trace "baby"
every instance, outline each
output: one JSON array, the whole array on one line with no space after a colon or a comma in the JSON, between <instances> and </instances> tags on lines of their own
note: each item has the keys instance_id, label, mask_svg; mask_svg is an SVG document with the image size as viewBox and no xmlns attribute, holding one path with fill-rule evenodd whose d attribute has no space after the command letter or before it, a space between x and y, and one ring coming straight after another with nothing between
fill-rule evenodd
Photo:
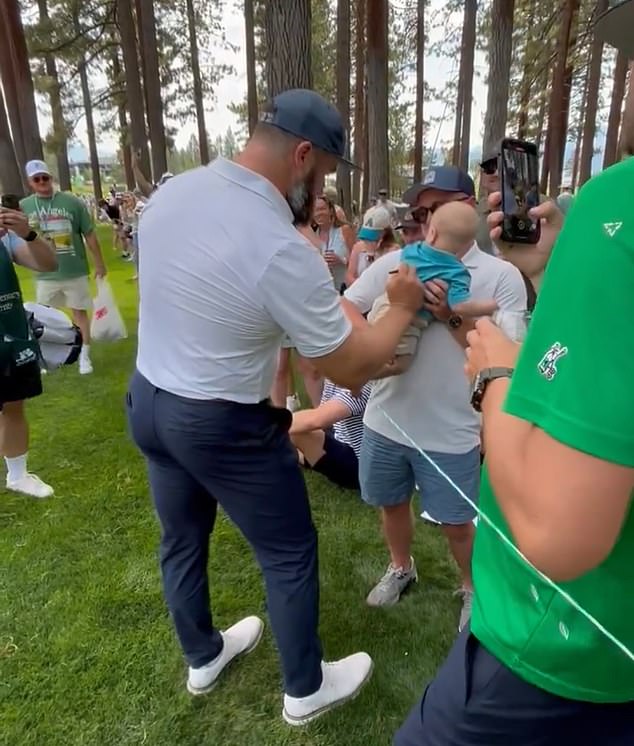
<instances>
[{"instance_id":1,"label":"baby","mask_svg":"<svg viewBox=\"0 0 634 746\"><path fill-rule=\"evenodd\" d=\"M495 301L470 301L470 286L471 278L468 270L456 254L463 254L473 245L478 228L479 218L475 208L463 202L452 202L441 206L431 215L426 241L409 244L402 249L401 261L414 267L421 283L440 278L448 284L447 303L456 314L469 317L489 315L497 309ZM400 340L394 360L380 371L378 377L400 374L408 369L415 354L421 334L433 317L429 311L421 310ZM386 312L389 305L387 295L383 294L375 302L368 316L368 321L373 324Z\"/></svg>"}]
</instances>

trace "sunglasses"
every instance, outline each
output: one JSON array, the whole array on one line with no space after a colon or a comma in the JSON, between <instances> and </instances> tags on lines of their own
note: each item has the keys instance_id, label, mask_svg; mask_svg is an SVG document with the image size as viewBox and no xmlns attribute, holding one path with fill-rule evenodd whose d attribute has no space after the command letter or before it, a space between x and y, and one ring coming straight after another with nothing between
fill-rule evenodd
<instances>
[{"instance_id":1,"label":"sunglasses","mask_svg":"<svg viewBox=\"0 0 634 746\"><path fill-rule=\"evenodd\" d=\"M496 174L498 169L498 165L497 160L493 159L495 160L490 160L482 163L480 167L483 172L488 175L492 175Z\"/></svg>"},{"instance_id":2,"label":"sunglasses","mask_svg":"<svg viewBox=\"0 0 634 746\"><path fill-rule=\"evenodd\" d=\"M435 212L440 207L448 203L444 201L441 201L434 203L429 207L419 207L412 211L412 219L423 225L428 222L429 216ZM460 202L467 201L471 198L466 195L456 200L451 201Z\"/></svg>"},{"instance_id":3,"label":"sunglasses","mask_svg":"<svg viewBox=\"0 0 634 746\"><path fill-rule=\"evenodd\" d=\"M33 177L32 178L33 182L36 183L48 183L51 179L52 178L48 175L42 174L44 175L37 175Z\"/></svg>"}]
</instances>

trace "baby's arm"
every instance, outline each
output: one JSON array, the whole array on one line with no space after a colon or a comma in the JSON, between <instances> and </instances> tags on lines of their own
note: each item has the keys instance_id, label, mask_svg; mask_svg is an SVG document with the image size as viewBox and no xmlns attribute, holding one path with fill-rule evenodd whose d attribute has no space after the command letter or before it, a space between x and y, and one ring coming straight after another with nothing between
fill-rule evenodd
<instances>
[{"instance_id":1,"label":"baby's arm","mask_svg":"<svg viewBox=\"0 0 634 746\"><path fill-rule=\"evenodd\" d=\"M451 307L453 311L463 316L476 318L479 317L492 315L498 308L497 302L493 299L488 300L482 300L478 301L474 300L469 300L454 304Z\"/></svg>"}]
</instances>

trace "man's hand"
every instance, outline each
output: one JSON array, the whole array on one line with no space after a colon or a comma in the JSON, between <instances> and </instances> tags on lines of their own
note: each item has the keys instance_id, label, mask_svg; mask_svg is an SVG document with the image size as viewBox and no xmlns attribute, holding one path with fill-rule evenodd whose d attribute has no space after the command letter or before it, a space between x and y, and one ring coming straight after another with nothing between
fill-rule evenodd
<instances>
[{"instance_id":1,"label":"man's hand","mask_svg":"<svg viewBox=\"0 0 634 746\"><path fill-rule=\"evenodd\" d=\"M21 238L26 238L31 231L26 214L20 211L3 208L0 211L0 226L12 231Z\"/></svg>"},{"instance_id":2,"label":"man's hand","mask_svg":"<svg viewBox=\"0 0 634 746\"><path fill-rule=\"evenodd\" d=\"M469 380L473 380L478 373L487 368L497 367L514 368L520 348L520 345L512 341L490 320L486 318L476 322L475 329L467 334L468 346L466 350L467 360L465 371Z\"/></svg>"},{"instance_id":3,"label":"man's hand","mask_svg":"<svg viewBox=\"0 0 634 746\"><path fill-rule=\"evenodd\" d=\"M423 284L419 281L414 268L405 264L400 264L399 268L391 273L386 285L386 291L391 305L404 307L413 314L417 312L423 306L425 299Z\"/></svg>"},{"instance_id":4,"label":"man's hand","mask_svg":"<svg viewBox=\"0 0 634 746\"><path fill-rule=\"evenodd\" d=\"M95 274L94 272L95 279L101 279L105 278L107 274L107 269L104 263L99 263L95 265Z\"/></svg>"},{"instance_id":5,"label":"man's hand","mask_svg":"<svg viewBox=\"0 0 634 746\"><path fill-rule=\"evenodd\" d=\"M424 291L425 301L423 305L424 309L432 313L435 318L443 323L447 323L452 314L452 310L449 306L447 300L448 284L444 281L440 279L427 281L424 285Z\"/></svg>"},{"instance_id":6,"label":"man's hand","mask_svg":"<svg viewBox=\"0 0 634 746\"><path fill-rule=\"evenodd\" d=\"M502 232L501 224L505 215L500 211L501 199L501 192L495 192L488 196L488 202L491 212L487 219L491 238L507 260L513 264L532 280L542 273L549 259L557 237L563 225L564 217L554 201L549 199L528 212L530 216L541 223L541 233L539 242L535 245L514 244L501 241L500 237Z\"/></svg>"}]
</instances>

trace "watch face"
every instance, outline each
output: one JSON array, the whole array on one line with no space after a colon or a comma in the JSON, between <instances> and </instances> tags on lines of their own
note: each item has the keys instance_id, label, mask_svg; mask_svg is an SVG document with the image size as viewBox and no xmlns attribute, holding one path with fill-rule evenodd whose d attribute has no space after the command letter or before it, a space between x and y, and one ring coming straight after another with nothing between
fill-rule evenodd
<instances>
[{"instance_id":1,"label":"watch face","mask_svg":"<svg viewBox=\"0 0 634 746\"><path fill-rule=\"evenodd\" d=\"M463 317L458 314L454 314L448 318L448 324L451 329L459 329L463 322Z\"/></svg>"}]
</instances>

